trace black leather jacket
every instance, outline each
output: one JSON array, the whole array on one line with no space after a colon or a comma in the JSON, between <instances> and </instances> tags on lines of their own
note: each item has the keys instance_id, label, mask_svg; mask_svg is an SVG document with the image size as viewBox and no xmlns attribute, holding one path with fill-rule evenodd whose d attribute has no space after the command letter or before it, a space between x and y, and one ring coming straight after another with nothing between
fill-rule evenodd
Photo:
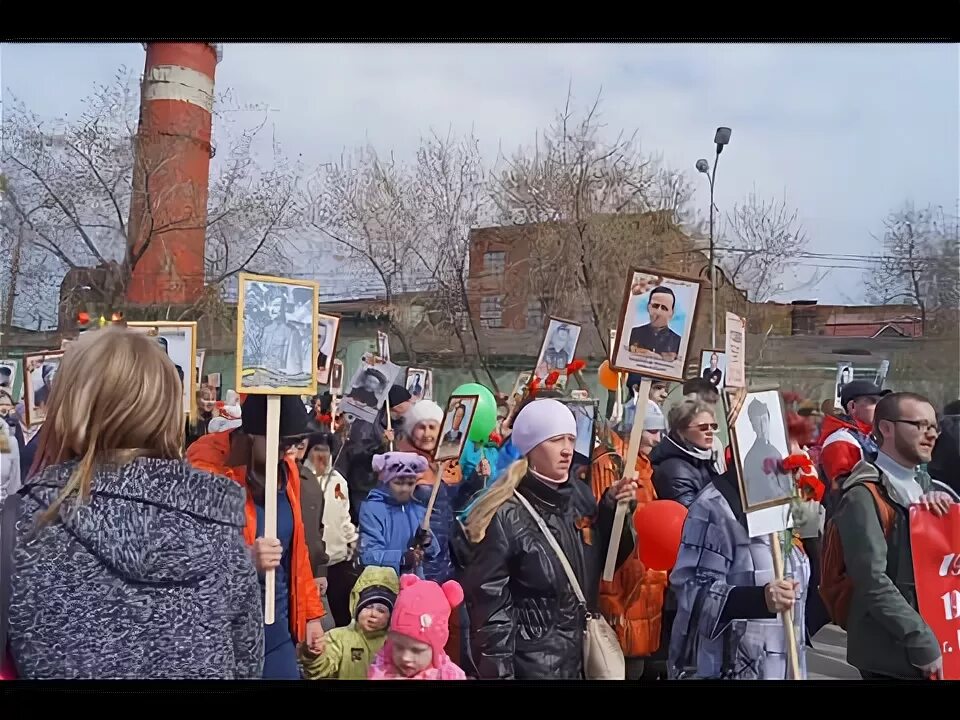
<instances>
[{"instance_id":1,"label":"black leather jacket","mask_svg":"<svg viewBox=\"0 0 960 720\"><path fill-rule=\"evenodd\" d=\"M484 539L476 545L468 543L458 523L453 542L455 559L463 570L460 574L470 625L469 641L473 672L481 679L579 679L582 675L582 647L586 616L575 595L559 561L531 515L514 496L504 503L492 518ZM529 475L522 480L518 490L540 514L563 549L579 581L591 610L596 608L600 577L615 513L613 494L606 495L599 508L586 483L571 481L553 487ZM625 524L618 555L618 566L634 551L633 523L629 521Z\"/></svg>"},{"instance_id":2,"label":"black leather jacket","mask_svg":"<svg viewBox=\"0 0 960 720\"><path fill-rule=\"evenodd\" d=\"M653 484L659 500L674 500L688 508L702 489L718 477L713 459L701 459L692 454L683 440L672 433L658 444L650 454L650 460L653 467Z\"/></svg>"}]
</instances>

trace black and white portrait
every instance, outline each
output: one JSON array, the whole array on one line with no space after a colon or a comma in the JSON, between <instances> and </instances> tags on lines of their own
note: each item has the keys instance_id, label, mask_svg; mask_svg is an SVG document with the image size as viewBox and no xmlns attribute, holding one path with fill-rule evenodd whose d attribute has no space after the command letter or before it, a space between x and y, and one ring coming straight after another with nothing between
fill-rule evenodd
<instances>
[{"instance_id":1,"label":"black and white portrait","mask_svg":"<svg viewBox=\"0 0 960 720\"><path fill-rule=\"evenodd\" d=\"M341 317L319 313L317 327L317 345L318 349L317 362L317 384L327 385L329 381L330 369L335 353Z\"/></svg>"},{"instance_id":2,"label":"black and white portrait","mask_svg":"<svg viewBox=\"0 0 960 720\"><path fill-rule=\"evenodd\" d=\"M427 368L408 368L406 375L406 388L414 400L422 400L420 399L432 400L432 370Z\"/></svg>"},{"instance_id":3,"label":"black and white portrait","mask_svg":"<svg viewBox=\"0 0 960 720\"><path fill-rule=\"evenodd\" d=\"M561 399L574 416L577 426L577 433L574 451L584 461L589 463L592 457L595 440L595 420L597 412L597 402L593 400L570 399L572 400Z\"/></svg>"},{"instance_id":4,"label":"black and white portrait","mask_svg":"<svg viewBox=\"0 0 960 720\"><path fill-rule=\"evenodd\" d=\"M539 355L536 367L536 376L543 381L553 370L561 373L557 383L558 387L564 387L567 379L565 371L574 358L581 330L581 325L570 321L551 317L549 321Z\"/></svg>"},{"instance_id":5,"label":"black and white portrait","mask_svg":"<svg viewBox=\"0 0 960 720\"><path fill-rule=\"evenodd\" d=\"M697 279L669 275L653 270L633 269L628 274L618 326L612 366L620 371L638 373L646 377L677 381L683 381L689 342L692 336L697 300L701 286Z\"/></svg>"},{"instance_id":6,"label":"black and white portrait","mask_svg":"<svg viewBox=\"0 0 960 720\"><path fill-rule=\"evenodd\" d=\"M0 360L0 389L6 391L16 401L15 391L18 383L18 374L19 362L11 359Z\"/></svg>"},{"instance_id":7,"label":"black and white portrait","mask_svg":"<svg viewBox=\"0 0 960 720\"><path fill-rule=\"evenodd\" d=\"M842 395L843 388L854 379L854 366L850 363L843 362L838 363L837 370L835 388L835 407L842 410L840 399Z\"/></svg>"},{"instance_id":8,"label":"black and white portrait","mask_svg":"<svg viewBox=\"0 0 960 720\"><path fill-rule=\"evenodd\" d=\"M318 288L316 283L244 274L239 277L238 368L238 391L244 393L267 394L313 394L316 389L317 363L317 320Z\"/></svg>"},{"instance_id":9,"label":"black and white portrait","mask_svg":"<svg viewBox=\"0 0 960 720\"><path fill-rule=\"evenodd\" d=\"M42 424L46 418L47 405L63 355L63 351L29 355L24 357L24 393L25 418L27 426L34 426Z\"/></svg>"},{"instance_id":10,"label":"black and white portrait","mask_svg":"<svg viewBox=\"0 0 960 720\"><path fill-rule=\"evenodd\" d=\"M795 493L792 475L781 470L781 461L789 455L789 450L782 399L778 389L748 392L732 426L733 450L740 480L745 512L790 502Z\"/></svg>"},{"instance_id":11,"label":"black and white portrait","mask_svg":"<svg viewBox=\"0 0 960 720\"><path fill-rule=\"evenodd\" d=\"M367 356L360 364L352 379L350 389L345 396L340 406L342 411L362 420L373 423L376 417L400 371L399 367L387 362L379 362L377 358Z\"/></svg>"},{"instance_id":12,"label":"black and white portrait","mask_svg":"<svg viewBox=\"0 0 960 720\"><path fill-rule=\"evenodd\" d=\"M154 337L175 366L180 379L183 394L182 403L184 414L191 414L196 412L196 394L198 386L197 374L196 321L158 321L154 322L132 321L127 323L128 329Z\"/></svg>"},{"instance_id":13,"label":"black and white portrait","mask_svg":"<svg viewBox=\"0 0 960 720\"><path fill-rule=\"evenodd\" d=\"M524 372L519 374L515 383L507 400L507 405L511 413L516 408L523 399L526 389L532 378L532 373L528 372Z\"/></svg>"},{"instance_id":14,"label":"black and white portrait","mask_svg":"<svg viewBox=\"0 0 960 720\"><path fill-rule=\"evenodd\" d=\"M478 396L454 396L450 397L440 429L440 438L433 458L437 461L452 460L459 459L468 437L468 433L478 401Z\"/></svg>"},{"instance_id":15,"label":"black and white portrait","mask_svg":"<svg viewBox=\"0 0 960 720\"><path fill-rule=\"evenodd\" d=\"M723 351L715 350L702 350L701 355L700 367L701 369L701 378L707 380L719 390L725 386L724 380L726 376L726 356Z\"/></svg>"}]
</instances>

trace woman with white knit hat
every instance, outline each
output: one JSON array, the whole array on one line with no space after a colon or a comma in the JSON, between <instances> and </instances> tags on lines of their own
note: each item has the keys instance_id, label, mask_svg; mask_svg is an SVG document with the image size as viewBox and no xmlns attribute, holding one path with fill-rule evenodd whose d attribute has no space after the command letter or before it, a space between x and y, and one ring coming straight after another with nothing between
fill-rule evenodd
<instances>
[{"instance_id":1,"label":"woman with white knit hat","mask_svg":"<svg viewBox=\"0 0 960 720\"><path fill-rule=\"evenodd\" d=\"M474 673L481 679L577 679L583 677L583 641L587 612L596 612L599 581L613 525L616 504L619 499L634 501L637 485L623 478L609 489L598 505L587 484L568 478L576 439L576 421L565 405L551 398L531 402L518 414L513 424L512 441L521 455L468 512L462 528L467 542L465 565L470 569L461 576L470 620L470 649ZM556 553L540 528L534 513L546 524L569 563L585 597L587 606L581 604ZM627 559L635 546L632 523L627 521L620 541L618 565Z\"/></svg>"},{"instance_id":2,"label":"woman with white knit hat","mask_svg":"<svg viewBox=\"0 0 960 720\"><path fill-rule=\"evenodd\" d=\"M427 507L437 477L443 479L432 511L430 526L438 543L439 555L425 561L423 567L425 579L442 583L454 577L448 545L453 516L453 496L457 494L462 478L459 467L455 461L438 464L432 458L438 441L444 412L440 406L430 400L420 400L412 405L404 414L403 433L397 443L397 451L417 453L428 461L428 470L418 477L413 499Z\"/></svg>"}]
</instances>

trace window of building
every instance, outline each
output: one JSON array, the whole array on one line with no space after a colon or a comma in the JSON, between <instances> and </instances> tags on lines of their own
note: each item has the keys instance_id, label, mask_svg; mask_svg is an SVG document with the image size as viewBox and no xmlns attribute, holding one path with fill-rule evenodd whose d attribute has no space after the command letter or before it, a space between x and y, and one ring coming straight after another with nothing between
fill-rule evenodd
<instances>
[{"instance_id":1,"label":"window of building","mask_svg":"<svg viewBox=\"0 0 960 720\"><path fill-rule=\"evenodd\" d=\"M544 316L543 315L540 299L528 300L526 312L526 328L529 330L535 330L542 329Z\"/></svg>"},{"instance_id":2,"label":"window of building","mask_svg":"<svg viewBox=\"0 0 960 720\"><path fill-rule=\"evenodd\" d=\"M486 272L501 273L505 270L506 253L503 251L494 251L490 252L486 252L483 257L483 267Z\"/></svg>"},{"instance_id":3,"label":"window of building","mask_svg":"<svg viewBox=\"0 0 960 720\"><path fill-rule=\"evenodd\" d=\"M491 328L498 328L502 327L502 298L499 296L487 296L480 299L480 322L482 327Z\"/></svg>"}]
</instances>

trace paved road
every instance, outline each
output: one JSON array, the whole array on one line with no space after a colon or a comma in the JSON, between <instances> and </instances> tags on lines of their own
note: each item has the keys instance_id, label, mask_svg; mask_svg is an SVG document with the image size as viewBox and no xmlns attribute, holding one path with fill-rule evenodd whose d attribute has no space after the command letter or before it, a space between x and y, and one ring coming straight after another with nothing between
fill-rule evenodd
<instances>
[{"instance_id":1,"label":"paved road","mask_svg":"<svg viewBox=\"0 0 960 720\"><path fill-rule=\"evenodd\" d=\"M846 632L834 625L828 625L820 630L813 638L813 648L807 648L807 663L808 679L815 680L856 680L861 679L859 672L854 668L846 663Z\"/></svg>"}]
</instances>

